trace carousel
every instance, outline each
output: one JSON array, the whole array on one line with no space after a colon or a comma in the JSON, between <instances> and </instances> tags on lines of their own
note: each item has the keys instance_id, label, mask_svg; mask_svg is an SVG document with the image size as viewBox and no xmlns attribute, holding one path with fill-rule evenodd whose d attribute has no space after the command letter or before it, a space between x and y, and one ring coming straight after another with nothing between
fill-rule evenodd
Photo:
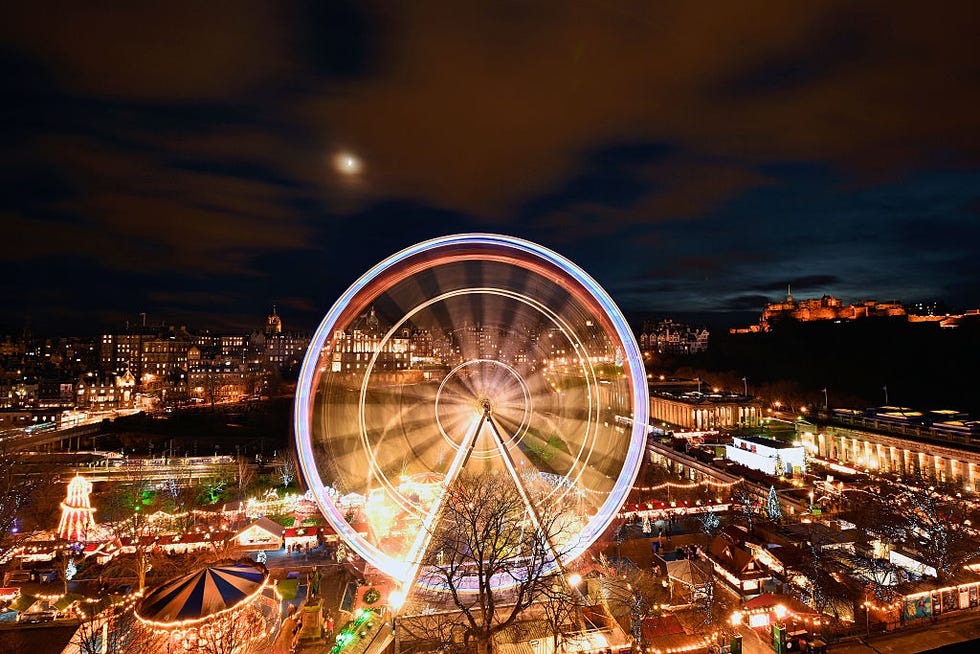
<instances>
[{"instance_id":1,"label":"carousel","mask_svg":"<svg viewBox=\"0 0 980 654\"><path fill-rule=\"evenodd\" d=\"M165 583L151 591L136 604L134 615L143 637L144 651L188 652L223 651L240 653L266 651L277 634L280 624L280 612L266 567L250 561L217 563Z\"/></svg>"}]
</instances>

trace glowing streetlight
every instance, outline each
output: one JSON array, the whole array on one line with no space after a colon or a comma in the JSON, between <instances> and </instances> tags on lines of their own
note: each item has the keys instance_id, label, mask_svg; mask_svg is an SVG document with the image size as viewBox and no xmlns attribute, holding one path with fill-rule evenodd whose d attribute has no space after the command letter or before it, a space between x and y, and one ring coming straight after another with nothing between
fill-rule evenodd
<instances>
[{"instance_id":1,"label":"glowing streetlight","mask_svg":"<svg viewBox=\"0 0 980 654\"><path fill-rule=\"evenodd\" d=\"M741 624L743 617L742 612L736 610L732 613L730 617L730 621L733 627L737 628Z\"/></svg>"},{"instance_id":2,"label":"glowing streetlight","mask_svg":"<svg viewBox=\"0 0 980 654\"><path fill-rule=\"evenodd\" d=\"M567 580L570 586L575 587L581 583L582 579L581 575L577 573L573 573L568 576Z\"/></svg>"},{"instance_id":3,"label":"glowing streetlight","mask_svg":"<svg viewBox=\"0 0 980 654\"><path fill-rule=\"evenodd\" d=\"M787 613L787 609L783 604L779 604L774 607L773 611L777 618L780 622L784 619Z\"/></svg>"},{"instance_id":4,"label":"glowing streetlight","mask_svg":"<svg viewBox=\"0 0 980 654\"><path fill-rule=\"evenodd\" d=\"M404 594L399 590L394 590L389 593L388 600L388 605L392 610L397 611L404 604L405 598Z\"/></svg>"}]
</instances>

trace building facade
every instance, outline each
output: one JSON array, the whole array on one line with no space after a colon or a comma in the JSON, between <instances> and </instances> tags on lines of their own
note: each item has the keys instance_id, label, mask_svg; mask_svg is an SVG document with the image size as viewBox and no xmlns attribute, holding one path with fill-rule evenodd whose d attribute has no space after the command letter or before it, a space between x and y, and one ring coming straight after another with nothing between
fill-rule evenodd
<instances>
[{"instance_id":1,"label":"building facade","mask_svg":"<svg viewBox=\"0 0 980 654\"><path fill-rule=\"evenodd\" d=\"M762 418L762 402L753 398L724 392L716 393L653 391L650 400L650 419L652 424L657 425L664 423L679 428L691 430L711 430L742 427L760 426Z\"/></svg>"},{"instance_id":2,"label":"building facade","mask_svg":"<svg viewBox=\"0 0 980 654\"><path fill-rule=\"evenodd\" d=\"M654 353L680 355L697 353L707 350L710 334L707 329L693 327L668 319L655 324L646 323L642 332L639 337L639 346L645 357Z\"/></svg>"},{"instance_id":3,"label":"building facade","mask_svg":"<svg viewBox=\"0 0 980 654\"><path fill-rule=\"evenodd\" d=\"M940 481L961 483L967 492L975 492L980 481L980 448L977 437L980 433L980 424L971 425L968 421L948 421L959 424L947 425L939 422L928 427L889 425L869 418L837 416L831 420L819 420L815 423L799 421L796 428L799 439L807 449L820 456L839 461L860 469L877 470L902 474L921 474L934 477ZM958 426L963 428L960 433L950 428Z\"/></svg>"},{"instance_id":4,"label":"building facade","mask_svg":"<svg viewBox=\"0 0 980 654\"><path fill-rule=\"evenodd\" d=\"M778 440L760 437L734 437L732 445L726 445L726 459L769 475L797 475L805 473L806 469L805 454L805 448L801 445L797 446Z\"/></svg>"}]
</instances>

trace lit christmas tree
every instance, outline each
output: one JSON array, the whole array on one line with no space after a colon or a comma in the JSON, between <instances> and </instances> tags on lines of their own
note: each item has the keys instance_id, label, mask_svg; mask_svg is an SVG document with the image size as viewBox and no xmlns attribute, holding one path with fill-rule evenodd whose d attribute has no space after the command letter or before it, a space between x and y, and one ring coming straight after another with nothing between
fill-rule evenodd
<instances>
[{"instance_id":1,"label":"lit christmas tree","mask_svg":"<svg viewBox=\"0 0 980 654\"><path fill-rule=\"evenodd\" d=\"M782 521L782 516L780 504L774 486L771 486L765 506L766 516L772 521L777 523Z\"/></svg>"},{"instance_id":2,"label":"lit christmas tree","mask_svg":"<svg viewBox=\"0 0 980 654\"><path fill-rule=\"evenodd\" d=\"M96 525L94 518L95 509L91 506L89 496L92 490L92 483L77 474L69 483L65 501L60 504L62 512L58 528L58 534L60 538L70 541L85 541L96 535Z\"/></svg>"}]
</instances>

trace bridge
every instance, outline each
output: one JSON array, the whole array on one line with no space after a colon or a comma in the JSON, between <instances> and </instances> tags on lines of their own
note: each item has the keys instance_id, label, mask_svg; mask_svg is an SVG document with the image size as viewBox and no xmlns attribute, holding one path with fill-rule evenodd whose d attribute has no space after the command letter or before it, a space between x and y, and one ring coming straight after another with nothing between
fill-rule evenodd
<instances>
[{"instance_id":1,"label":"bridge","mask_svg":"<svg viewBox=\"0 0 980 654\"><path fill-rule=\"evenodd\" d=\"M102 433L103 427L103 421L69 427L65 429L45 429L35 430L25 429L7 430L0 438L0 447L9 452L44 448L48 449L52 446L56 446L56 449L63 449L66 444L70 446L72 441L79 443L84 439L94 437Z\"/></svg>"}]
</instances>

